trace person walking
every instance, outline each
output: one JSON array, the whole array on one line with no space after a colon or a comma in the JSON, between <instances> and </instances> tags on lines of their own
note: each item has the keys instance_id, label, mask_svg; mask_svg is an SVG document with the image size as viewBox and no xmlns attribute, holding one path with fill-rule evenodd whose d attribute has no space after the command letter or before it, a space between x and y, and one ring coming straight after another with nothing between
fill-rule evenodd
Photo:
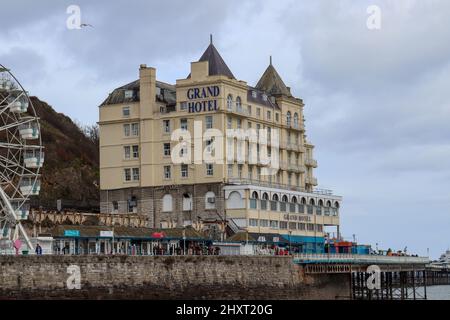
<instances>
[{"instance_id":1,"label":"person walking","mask_svg":"<svg viewBox=\"0 0 450 320\"><path fill-rule=\"evenodd\" d=\"M40 243L37 243L35 251L36 255L42 255L42 247L38 244Z\"/></svg>"}]
</instances>

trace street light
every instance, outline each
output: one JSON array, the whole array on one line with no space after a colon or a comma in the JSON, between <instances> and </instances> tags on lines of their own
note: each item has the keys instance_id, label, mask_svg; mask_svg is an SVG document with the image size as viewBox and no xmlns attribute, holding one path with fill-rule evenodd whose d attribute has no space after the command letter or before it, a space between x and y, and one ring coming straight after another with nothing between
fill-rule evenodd
<instances>
[{"instance_id":1,"label":"street light","mask_svg":"<svg viewBox=\"0 0 450 320\"><path fill-rule=\"evenodd\" d=\"M289 255L291 255L291 238L292 230L289 230Z\"/></svg>"}]
</instances>

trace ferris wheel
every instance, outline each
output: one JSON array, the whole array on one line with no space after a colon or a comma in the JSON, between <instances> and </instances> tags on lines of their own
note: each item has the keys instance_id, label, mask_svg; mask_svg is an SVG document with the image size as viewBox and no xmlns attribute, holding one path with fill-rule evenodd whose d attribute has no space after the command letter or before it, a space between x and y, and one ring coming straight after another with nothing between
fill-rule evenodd
<instances>
[{"instance_id":1,"label":"ferris wheel","mask_svg":"<svg viewBox=\"0 0 450 320\"><path fill-rule=\"evenodd\" d=\"M39 120L27 93L19 82L9 70L0 64L0 244L3 248L12 247L14 243L25 241L29 250L33 251L33 246L21 222L28 218L30 208L29 201L30 197L38 195L40 190L40 173L44 160L44 155L41 137Z\"/></svg>"}]
</instances>

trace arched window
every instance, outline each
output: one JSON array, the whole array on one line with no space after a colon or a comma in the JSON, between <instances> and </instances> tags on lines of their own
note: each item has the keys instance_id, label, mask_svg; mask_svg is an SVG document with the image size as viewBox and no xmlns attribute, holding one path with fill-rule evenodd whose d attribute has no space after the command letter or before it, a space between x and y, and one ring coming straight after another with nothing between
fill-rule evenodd
<instances>
[{"instance_id":1,"label":"arched window","mask_svg":"<svg viewBox=\"0 0 450 320\"><path fill-rule=\"evenodd\" d=\"M227 200L227 208L230 209L238 209L245 208L245 203L243 198L242 198L240 193L236 191L234 191L230 193Z\"/></svg>"},{"instance_id":2,"label":"arched window","mask_svg":"<svg viewBox=\"0 0 450 320\"><path fill-rule=\"evenodd\" d=\"M297 127L298 127L298 114L296 113L294 113L294 126Z\"/></svg>"},{"instance_id":3,"label":"arched window","mask_svg":"<svg viewBox=\"0 0 450 320\"><path fill-rule=\"evenodd\" d=\"M306 204L306 200L303 196L301 199L301 204Z\"/></svg>"},{"instance_id":4,"label":"arched window","mask_svg":"<svg viewBox=\"0 0 450 320\"><path fill-rule=\"evenodd\" d=\"M286 123L289 127L291 123L291 113L292 112L288 111L286 117Z\"/></svg>"},{"instance_id":5,"label":"arched window","mask_svg":"<svg viewBox=\"0 0 450 320\"><path fill-rule=\"evenodd\" d=\"M228 94L227 101L227 106L228 110L232 110L233 100L231 93L229 96Z\"/></svg>"},{"instance_id":6,"label":"arched window","mask_svg":"<svg viewBox=\"0 0 450 320\"><path fill-rule=\"evenodd\" d=\"M267 192L263 193L262 198L264 200L269 200L269 197L267 193L265 193Z\"/></svg>"},{"instance_id":7,"label":"arched window","mask_svg":"<svg viewBox=\"0 0 450 320\"><path fill-rule=\"evenodd\" d=\"M323 206L323 201L321 198L318 202L319 207L320 206Z\"/></svg>"},{"instance_id":8,"label":"arched window","mask_svg":"<svg viewBox=\"0 0 450 320\"><path fill-rule=\"evenodd\" d=\"M293 196L291 200L292 203L297 203L298 201L296 196Z\"/></svg>"},{"instance_id":9,"label":"arched window","mask_svg":"<svg viewBox=\"0 0 450 320\"><path fill-rule=\"evenodd\" d=\"M336 201L334 205L334 207L338 209L339 207L339 202Z\"/></svg>"},{"instance_id":10,"label":"arched window","mask_svg":"<svg viewBox=\"0 0 450 320\"><path fill-rule=\"evenodd\" d=\"M241 109L241 98L238 96L236 99L236 108L237 110Z\"/></svg>"},{"instance_id":11,"label":"arched window","mask_svg":"<svg viewBox=\"0 0 450 320\"><path fill-rule=\"evenodd\" d=\"M210 191L205 194L205 209L215 209L216 206L215 201L215 196L214 192Z\"/></svg>"},{"instance_id":12,"label":"arched window","mask_svg":"<svg viewBox=\"0 0 450 320\"><path fill-rule=\"evenodd\" d=\"M288 202L288 197L285 195L283 195L282 200L282 202Z\"/></svg>"},{"instance_id":13,"label":"arched window","mask_svg":"<svg viewBox=\"0 0 450 320\"><path fill-rule=\"evenodd\" d=\"M258 199L259 197L258 198L258 194L255 190L252 194L251 198L254 199Z\"/></svg>"},{"instance_id":14,"label":"arched window","mask_svg":"<svg viewBox=\"0 0 450 320\"><path fill-rule=\"evenodd\" d=\"M183 196L183 201L182 205L183 207L183 211L191 211L192 209L192 198L191 194L187 193L184 193Z\"/></svg>"},{"instance_id":15,"label":"arched window","mask_svg":"<svg viewBox=\"0 0 450 320\"><path fill-rule=\"evenodd\" d=\"M275 201L279 201L279 198L277 194L275 194L272 196L272 200Z\"/></svg>"},{"instance_id":16,"label":"arched window","mask_svg":"<svg viewBox=\"0 0 450 320\"><path fill-rule=\"evenodd\" d=\"M331 201L328 200L326 204L327 207L331 207Z\"/></svg>"},{"instance_id":17,"label":"arched window","mask_svg":"<svg viewBox=\"0 0 450 320\"><path fill-rule=\"evenodd\" d=\"M163 196L162 201L162 211L165 212L171 212L173 209L173 200L172 195L168 194L167 194Z\"/></svg>"},{"instance_id":18,"label":"arched window","mask_svg":"<svg viewBox=\"0 0 450 320\"><path fill-rule=\"evenodd\" d=\"M314 206L315 204L315 200L314 199L310 199L310 205Z\"/></svg>"}]
</instances>

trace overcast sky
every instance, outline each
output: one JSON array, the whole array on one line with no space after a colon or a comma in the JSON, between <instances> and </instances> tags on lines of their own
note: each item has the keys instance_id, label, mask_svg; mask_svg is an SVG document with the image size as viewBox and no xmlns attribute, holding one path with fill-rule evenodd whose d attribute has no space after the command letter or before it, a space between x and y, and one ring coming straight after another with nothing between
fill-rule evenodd
<instances>
[{"instance_id":1,"label":"overcast sky","mask_svg":"<svg viewBox=\"0 0 450 320\"><path fill-rule=\"evenodd\" d=\"M400 250L407 246L408 251L425 255L428 247L432 257L437 258L450 244L450 30L448 26L450 0L297 1L260 1L256 0L222 1L105 1L55 0L2 2L0 25L0 63L9 67L30 93L49 103L58 111L86 124L98 121L98 106L114 88L137 79L139 64L144 63L157 68L157 79L171 83L189 74L190 62L198 59L209 43L209 33L214 34L214 44L236 77L254 86L265 69L272 54L274 65L294 94L304 100L307 136L316 145L315 154L319 166L315 173L321 187L332 189L344 198L341 214L342 234L350 239L354 233L359 242ZM72 4L80 5L82 22L95 26L76 30L66 29L67 7ZM381 8L381 30L367 29L367 7L373 4Z\"/></svg>"}]
</instances>

